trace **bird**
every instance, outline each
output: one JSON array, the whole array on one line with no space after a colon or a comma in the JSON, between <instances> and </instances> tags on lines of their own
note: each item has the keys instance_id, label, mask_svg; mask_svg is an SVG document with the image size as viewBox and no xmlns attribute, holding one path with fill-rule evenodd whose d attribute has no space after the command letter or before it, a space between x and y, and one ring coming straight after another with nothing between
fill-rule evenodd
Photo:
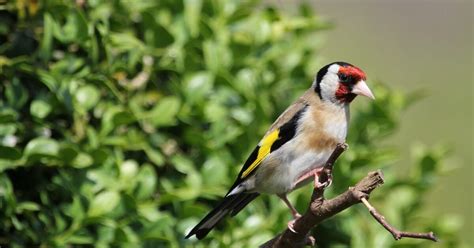
<instances>
[{"instance_id":1,"label":"bird","mask_svg":"<svg viewBox=\"0 0 474 248\"><path fill-rule=\"evenodd\" d=\"M234 216L261 194L274 194L281 198L290 210L293 217L292 221L288 222L288 227L293 231L293 222L301 216L295 208L287 198L287 194L300 187L314 180L314 187L325 187L317 180L323 170L323 166L338 143L345 142L348 129L350 114L349 106L358 94L375 100L374 95L366 83L366 74L359 68L347 62L333 62L322 67L316 75L310 87L278 117L268 130L245 162L234 183L219 204L202 219L185 237L187 239L194 235L199 239L203 239L217 224L221 220L228 215Z\"/></svg>"}]
</instances>

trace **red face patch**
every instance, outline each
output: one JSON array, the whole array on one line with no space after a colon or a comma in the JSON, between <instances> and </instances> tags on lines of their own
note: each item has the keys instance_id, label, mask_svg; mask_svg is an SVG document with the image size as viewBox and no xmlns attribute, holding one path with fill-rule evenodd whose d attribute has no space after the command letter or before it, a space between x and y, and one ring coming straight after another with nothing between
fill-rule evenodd
<instances>
[{"instance_id":1,"label":"red face patch","mask_svg":"<svg viewBox=\"0 0 474 248\"><path fill-rule=\"evenodd\" d=\"M341 102L349 103L357 96L351 92L353 85L354 85L361 80L365 80L366 76L364 72L360 69L354 66L346 65L348 66L340 66L338 73L339 78L340 82L337 89L335 93L336 98Z\"/></svg>"},{"instance_id":2,"label":"red face patch","mask_svg":"<svg viewBox=\"0 0 474 248\"><path fill-rule=\"evenodd\" d=\"M354 66L340 66L338 73L346 75L346 76L350 76L356 82L360 81L361 80L366 80L366 76L364 72L360 69Z\"/></svg>"},{"instance_id":3,"label":"red face patch","mask_svg":"<svg viewBox=\"0 0 474 248\"><path fill-rule=\"evenodd\" d=\"M348 86L343 84L339 84L335 94L336 98L337 99L341 102L345 102L350 103L356 96L356 94L351 93L351 92Z\"/></svg>"}]
</instances>

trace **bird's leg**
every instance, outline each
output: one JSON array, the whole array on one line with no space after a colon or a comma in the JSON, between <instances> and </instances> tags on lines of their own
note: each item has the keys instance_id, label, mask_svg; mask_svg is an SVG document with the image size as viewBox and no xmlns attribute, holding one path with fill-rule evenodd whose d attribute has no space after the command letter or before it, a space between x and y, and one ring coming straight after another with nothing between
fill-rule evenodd
<instances>
[{"instance_id":1,"label":"bird's leg","mask_svg":"<svg viewBox=\"0 0 474 248\"><path fill-rule=\"evenodd\" d=\"M294 188L295 187L302 182L309 178L314 177L314 188L318 188L327 187L332 183L332 173L323 167L319 167L308 172L299 177L294 184ZM320 182L321 179L324 182Z\"/></svg>"},{"instance_id":2,"label":"bird's leg","mask_svg":"<svg viewBox=\"0 0 474 248\"><path fill-rule=\"evenodd\" d=\"M307 172L304 174L298 177L296 181L293 186L294 187L295 187L302 182L303 182L312 177L316 177L316 174L320 173L325 169L322 167L318 167L320 168L317 168Z\"/></svg>"},{"instance_id":3,"label":"bird's leg","mask_svg":"<svg viewBox=\"0 0 474 248\"><path fill-rule=\"evenodd\" d=\"M295 208L287 198L286 194L278 194L279 198L281 198L291 211L293 218L296 219L300 217L301 217L301 216Z\"/></svg>"},{"instance_id":4,"label":"bird's leg","mask_svg":"<svg viewBox=\"0 0 474 248\"><path fill-rule=\"evenodd\" d=\"M293 227L294 224L297 219L301 217L301 216L295 208L287 198L286 194L279 194L278 196L282 199L291 211L292 215L294 219L288 222L288 227L292 232L296 233L296 232Z\"/></svg>"}]
</instances>

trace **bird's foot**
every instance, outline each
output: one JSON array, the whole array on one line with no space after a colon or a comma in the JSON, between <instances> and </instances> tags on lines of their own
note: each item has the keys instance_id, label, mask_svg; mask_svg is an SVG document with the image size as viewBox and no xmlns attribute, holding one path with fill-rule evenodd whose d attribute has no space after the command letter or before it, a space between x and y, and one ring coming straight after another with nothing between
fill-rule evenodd
<instances>
[{"instance_id":1,"label":"bird's foot","mask_svg":"<svg viewBox=\"0 0 474 248\"><path fill-rule=\"evenodd\" d=\"M314 184L314 188L317 189L322 189L327 187L328 186L328 182L321 183L315 180Z\"/></svg>"},{"instance_id":2,"label":"bird's foot","mask_svg":"<svg viewBox=\"0 0 474 248\"><path fill-rule=\"evenodd\" d=\"M323 189L330 186L332 183L332 173L327 173L326 171L322 170L314 174L314 188L317 189ZM323 182L319 182L322 178Z\"/></svg>"},{"instance_id":3,"label":"bird's foot","mask_svg":"<svg viewBox=\"0 0 474 248\"><path fill-rule=\"evenodd\" d=\"M311 247L315 247L316 245L316 240L313 236L309 235L306 238L306 245Z\"/></svg>"},{"instance_id":4,"label":"bird's foot","mask_svg":"<svg viewBox=\"0 0 474 248\"><path fill-rule=\"evenodd\" d=\"M332 174L333 173L329 173L328 176L327 180L328 184L327 187L331 186L332 184L333 179Z\"/></svg>"},{"instance_id":5,"label":"bird's foot","mask_svg":"<svg viewBox=\"0 0 474 248\"><path fill-rule=\"evenodd\" d=\"M312 177L319 177L323 172L324 167L319 167L317 168L312 170L305 173L297 178L296 182L293 184L293 188L297 187L297 185Z\"/></svg>"},{"instance_id":6,"label":"bird's foot","mask_svg":"<svg viewBox=\"0 0 474 248\"><path fill-rule=\"evenodd\" d=\"M289 221L287 225L289 230L296 234L297 233L294 229L294 225L297 219L298 219L302 216L298 213L297 212L294 216L294 219Z\"/></svg>"}]
</instances>

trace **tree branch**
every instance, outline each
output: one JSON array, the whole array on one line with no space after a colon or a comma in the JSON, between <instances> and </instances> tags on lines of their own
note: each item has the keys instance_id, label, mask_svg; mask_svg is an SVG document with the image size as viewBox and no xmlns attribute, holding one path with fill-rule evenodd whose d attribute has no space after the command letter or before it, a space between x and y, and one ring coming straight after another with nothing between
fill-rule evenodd
<instances>
[{"instance_id":1,"label":"tree branch","mask_svg":"<svg viewBox=\"0 0 474 248\"><path fill-rule=\"evenodd\" d=\"M362 203L367 207L371 215L388 231L392 234L395 239L395 240L399 240L405 237L409 238L424 239L431 240L435 242L439 241L438 240L436 236L435 236L433 232L425 233L417 233L401 231L394 227L386 221L385 217L378 212L368 201L366 198L361 198Z\"/></svg>"},{"instance_id":2,"label":"tree branch","mask_svg":"<svg viewBox=\"0 0 474 248\"><path fill-rule=\"evenodd\" d=\"M324 193L325 187L314 188L310 204L304 215L295 221L293 226L294 232L287 228L285 231L260 246L264 248L289 247L303 247L308 244L315 246L315 239L309 235L311 229L323 221L348 208L362 201L367 207L374 218L398 240L404 237L411 238L428 239L434 241L438 241L432 232L428 233L412 233L399 231L388 223L383 216L379 214L375 208L371 206L367 200L372 191L384 183L383 173L379 170L370 173L353 187L351 187L343 193L329 200L324 199ZM347 144L338 144L330 157L324 166L323 174L319 179L320 183L330 184L333 165L337 159L347 148Z\"/></svg>"}]
</instances>

